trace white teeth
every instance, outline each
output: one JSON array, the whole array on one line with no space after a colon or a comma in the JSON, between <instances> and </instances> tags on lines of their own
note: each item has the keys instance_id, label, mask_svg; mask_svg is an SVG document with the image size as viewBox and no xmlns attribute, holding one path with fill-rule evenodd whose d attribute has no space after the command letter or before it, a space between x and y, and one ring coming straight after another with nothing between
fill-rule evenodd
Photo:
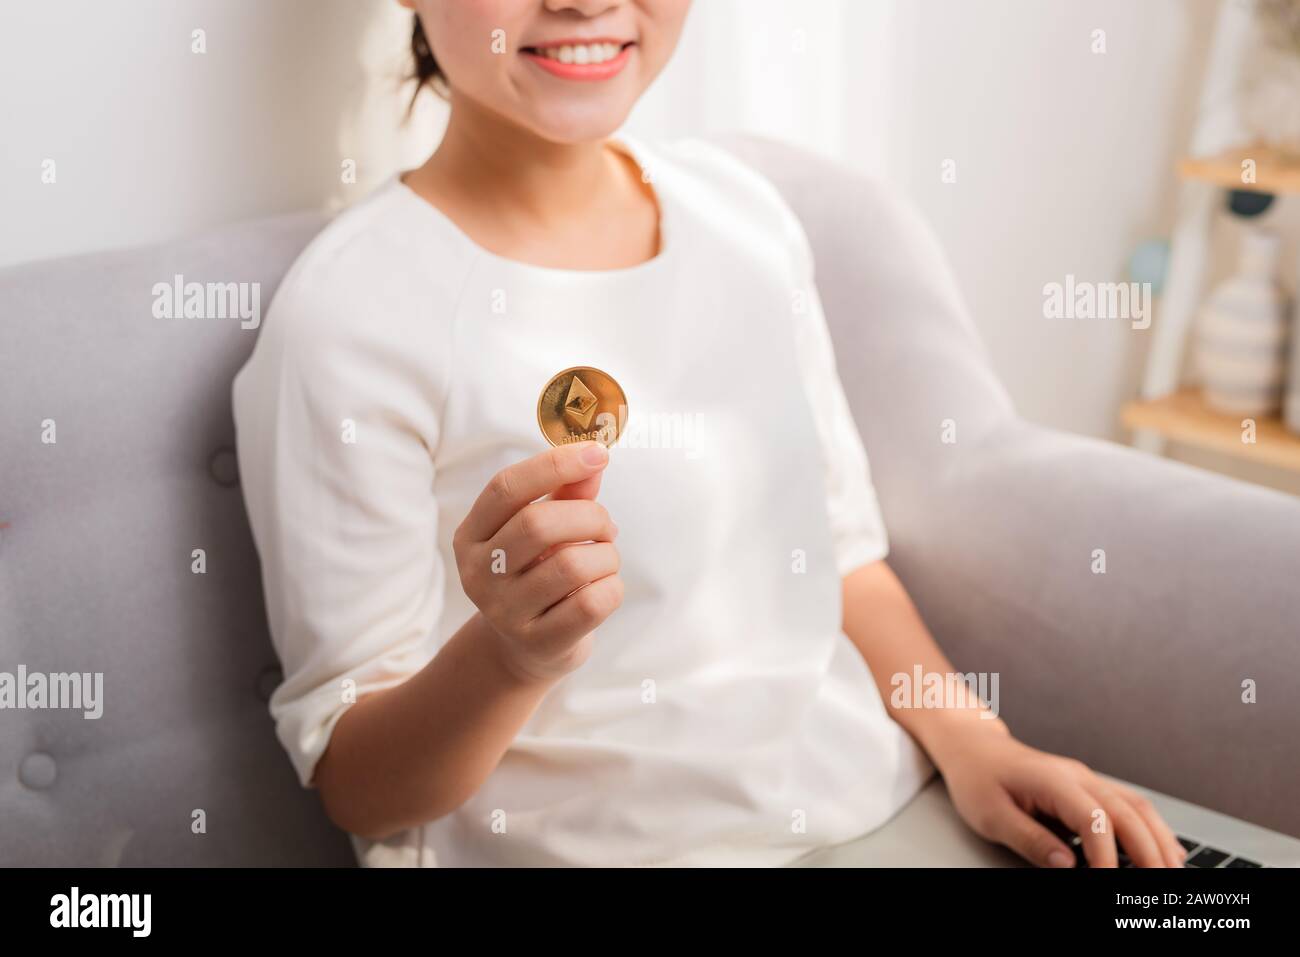
<instances>
[{"instance_id":1,"label":"white teeth","mask_svg":"<svg viewBox=\"0 0 1300 957\"><path fill-rule=\"evenodd\" d=\"M621 45L613 43L600 43L602 44L566 45L555 47L538 48L537 52L543 57L567 64L589 65L602 63L614 59L621 51Z\"/></svg>"}]
</instances>

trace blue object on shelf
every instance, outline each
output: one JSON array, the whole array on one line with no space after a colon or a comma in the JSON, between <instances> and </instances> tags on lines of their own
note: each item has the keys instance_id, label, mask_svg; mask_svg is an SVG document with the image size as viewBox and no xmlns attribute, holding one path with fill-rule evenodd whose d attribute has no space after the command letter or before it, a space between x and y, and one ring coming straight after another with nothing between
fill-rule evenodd
<instances>
[{"instance_id":1,"label":"blue object on shelf","mask_svg":"<svg viewBox=\"0 0 1300 957\"><path fill-rule=\"evenodd\" d=\"M1170 255L1170 246L1168 240L1160 238L1143 241L1134 250L1129 260L1128 269L1131 280L1140 283L1150 283L1154 295L1160 295L1167 274Z\"/></svg>"}]
</instances>

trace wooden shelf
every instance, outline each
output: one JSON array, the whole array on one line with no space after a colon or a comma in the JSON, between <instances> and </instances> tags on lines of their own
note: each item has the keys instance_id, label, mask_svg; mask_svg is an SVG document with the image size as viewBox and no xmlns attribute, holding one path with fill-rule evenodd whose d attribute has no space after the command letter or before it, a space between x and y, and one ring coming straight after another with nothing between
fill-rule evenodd
<instances>
[{"instance_id":1,"label":"wooden shelf","mask_svg":"<svg viewBox=\"0 0 1300 957\"><path fill-rule=\"evenodd\" d=\"M1256 443L1243 443L1241 421L1248 416L1219 413L1207 407L1196 389L1184 389L1159 399L1131 401L1124 406L1121 413L1122 422L1131 429L1154 432L1170 440L1256 462L1300 472L1300 435L1289 431L1277 417L1256 416Z\"/></svg>"},{"instance_id":2,"label":"wooden shelf","mask_svg":"<svg viewBox=\"0 0 1300 957\"><path fill-rule=\"evenodd\" d=\"M1227 189L1278 194L1300 194L1300 158L1285 155L1273 147L1258 145L1234 149L1212 157L1195 157L1183 159L1178 166L1179 175L1185 179L1209 182ZM1242 183L1242 164L1248 158L1256 162L1256 183Z\"/></svg>"}]
</instances>

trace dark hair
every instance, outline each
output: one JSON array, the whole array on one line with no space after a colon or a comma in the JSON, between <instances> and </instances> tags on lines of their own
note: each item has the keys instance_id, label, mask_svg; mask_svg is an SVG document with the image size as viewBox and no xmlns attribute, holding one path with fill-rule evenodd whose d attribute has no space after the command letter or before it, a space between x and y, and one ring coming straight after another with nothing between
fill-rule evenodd
<instances>
[{"instance_id":1,"label":"dark hair","mask_svg":"<svg viewBox=\"0 0 1300 957\"><path fill-rule=\"evenodd\" d=\"M408 113L413 109L420 93L426 87L431 88L437 95L446 98L446 80L428 42L419 14L414 14L411 41L411 50L413 61L413 71L409 78L416 80L416 87L408 108Z\"/></svg>"}]
</instances>

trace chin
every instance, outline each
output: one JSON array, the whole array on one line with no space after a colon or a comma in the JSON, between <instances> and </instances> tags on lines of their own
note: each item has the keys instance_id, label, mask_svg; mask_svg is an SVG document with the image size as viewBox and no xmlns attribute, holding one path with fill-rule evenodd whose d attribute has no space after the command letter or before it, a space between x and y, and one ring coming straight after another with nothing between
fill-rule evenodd
<instances>
[{"instance_id":1,"label":"chin","mask_svg":"<svg viewBox=\"0 0 1300 957\"><path fill-rule=\"evenodd\" d=\"M572 144L604 139L618 130L624 123L630 111L629 107L593 109L589 106L569 108L540 110L532 116L528 126L539 136L556 143Z\"/></svg>"}]
</instances>

